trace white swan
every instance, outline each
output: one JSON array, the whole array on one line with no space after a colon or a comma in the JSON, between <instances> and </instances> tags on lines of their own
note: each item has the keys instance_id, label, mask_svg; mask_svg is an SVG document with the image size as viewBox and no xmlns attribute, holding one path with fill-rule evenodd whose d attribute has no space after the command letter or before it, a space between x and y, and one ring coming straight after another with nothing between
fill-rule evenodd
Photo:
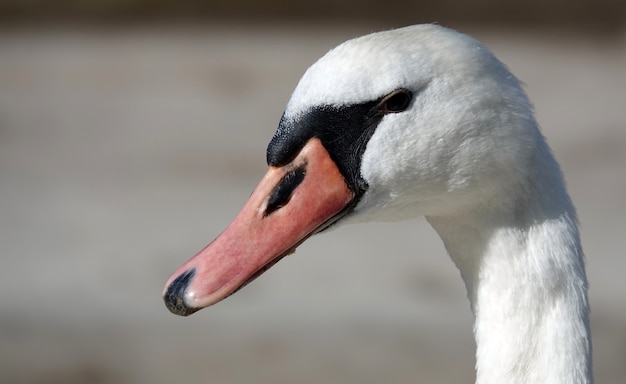
<instances>
[{"instance_id":1,"label":"white swan","mask_svg":"<svg viewBox=\"0 0 626 384\"><path fill-rule=\"evenodd\" d=\"M468 36L435 25L420 25L364 36L339 45L307 70L294 92L266 155L270 169L235 220L218 238L173 274L163 291L167 307L176 314L186 315L225 298L270 267L311 235L335 223L377 220L396 220L423 215L436 230L464 279L475 320L476 383L592 383L591 346L588 318L587 283L574 206L568 196L560 170L540 132L530 104L515 77L484 46Z\"/></svg>"}]
</instances>

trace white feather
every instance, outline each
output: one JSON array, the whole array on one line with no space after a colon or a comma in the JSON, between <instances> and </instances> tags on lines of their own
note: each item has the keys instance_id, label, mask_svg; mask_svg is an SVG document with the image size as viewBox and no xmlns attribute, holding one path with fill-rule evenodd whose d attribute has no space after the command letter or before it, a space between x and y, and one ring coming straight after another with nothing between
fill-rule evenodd
<instances>
[{"instance_id":1,"label":"white feather","mask_svg":"<svg viewBox=\"0 0 626 384\"><path fill-rule=\"evenodd\" d=\"M560 170L535 121L532 108L517 79L480 43L468 36L435 25L420 25L364 36L347 42L330 51L306 72L287 106L286 117L294 117L315 105L344 105L374 100L402 87L414 91L414 100L406 112L385 116L368 143L362 159L361 175L370 185L353 213L343 221L397 220L424 215L439 234L465 282L475 319L477 383L590 383L592 379L586 276L574 208L568 196Z\"/></svg>"}]
</instances>

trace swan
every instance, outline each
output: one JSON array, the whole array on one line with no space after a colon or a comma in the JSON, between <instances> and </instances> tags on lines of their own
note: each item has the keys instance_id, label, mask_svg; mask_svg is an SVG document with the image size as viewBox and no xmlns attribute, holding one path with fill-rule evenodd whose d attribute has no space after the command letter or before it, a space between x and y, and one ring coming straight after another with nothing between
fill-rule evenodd
<instances>
[{"instance_id":1,"label":"swan","mask_svg":"<svg viewBox=\"0 0 626 384\"><path fill-rule=\"evenodd\" d=\"M167 282L162 296L170 312L185 316L228 297L290 253L312 234L352 222L389 221L424 216L436 231L464 281L474 318L476 383L592 383L592 364L586 274L575 209L567 193L561 170L537 125L532 106L516 78L487 48L469 36L437 25L416 25L354 38L331 50L306 71L292 95L267 150L268 171L234 220L215 240L179 268Z\"/></svg>"}]
</instances>

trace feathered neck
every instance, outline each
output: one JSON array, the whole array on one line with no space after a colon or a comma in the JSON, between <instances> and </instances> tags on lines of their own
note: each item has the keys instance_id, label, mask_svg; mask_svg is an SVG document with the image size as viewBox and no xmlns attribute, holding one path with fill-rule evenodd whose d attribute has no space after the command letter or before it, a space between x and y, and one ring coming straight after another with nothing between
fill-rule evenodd
<instances>
[{"instance_id":1,"label":"feathered neck","mask_svg":"<svg viewBox=\"0 0 626 384\"><path fill-rule=\"evenodd\" d=\"M449 254L459 269L465 282L475 319L474 330L477 349L476 358L477 383L592 383L591 340L589 327L586 276L575 211L566 191L559 168L546 147L535 165L539 165L526 186L518 189L517 195L445 217L428 217L429 221L441 237Z\"/></svg>"}]
</instances>

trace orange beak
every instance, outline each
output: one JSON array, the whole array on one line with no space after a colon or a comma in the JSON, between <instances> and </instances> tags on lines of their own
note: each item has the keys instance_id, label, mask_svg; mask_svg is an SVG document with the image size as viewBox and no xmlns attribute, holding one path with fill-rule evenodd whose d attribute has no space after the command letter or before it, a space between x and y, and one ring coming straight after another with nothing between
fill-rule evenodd
<instances>
[{"instance_id":1,"label":"orange beak","mask_svg":"<svg viewBox=\"0 0 626 384\"><path fill-rule=\"evenodd\" d=\"M230 225L211 243L179 268L168 280L163 294L165 303L171 312L185 316L224 299L253 280L285 256L294 252L296 247L311 235L325 228L337 220L354 199L355 195L348 187L344 178L319 139L315 138L309 140L292 161L281 167L271 166L241 211Z\"/></svg>"}]
</instances>

